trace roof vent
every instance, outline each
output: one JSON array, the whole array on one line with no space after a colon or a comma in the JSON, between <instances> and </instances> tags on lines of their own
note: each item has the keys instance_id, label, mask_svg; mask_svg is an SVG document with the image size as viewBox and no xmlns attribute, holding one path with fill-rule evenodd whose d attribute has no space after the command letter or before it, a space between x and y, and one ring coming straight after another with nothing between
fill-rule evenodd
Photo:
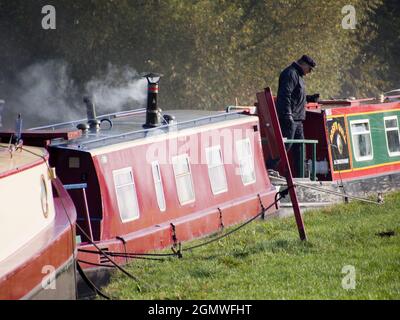
<instances>
[{"instance_id":1,"label":"roof vent","mask_svg":"<svg viewBox=\"0 0 400 320\"><path fill-rule=\"evenodd\" d=\"M163 120L164 118L165 123L171 125L171 124L175 124L175 120L176 120L175 116L169 115L163 115Z\"/></svg>"},{"instance_id":2,"label":"roof vent","mask_svg":"<svg viewBox=\"0 0 400 320\"><path fill-rule=\"evenodd\" d=\"M100 128L100 121L98 120L97 119L96 113L95 106L91 99L88 97L84 97L83 101L85 104L86 105L87 117L88 122L87 123L89 126L90 130L94 130L98 131Z\"/></svg>"}]
</instances>

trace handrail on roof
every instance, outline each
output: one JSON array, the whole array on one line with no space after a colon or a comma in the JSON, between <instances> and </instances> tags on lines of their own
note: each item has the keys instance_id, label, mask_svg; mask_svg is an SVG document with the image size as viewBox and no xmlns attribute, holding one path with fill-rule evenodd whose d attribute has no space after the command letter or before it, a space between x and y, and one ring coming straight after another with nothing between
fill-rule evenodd
<instances>
[{"instance_id":1,"label":"handrail on roof","mask_svg":"<svg viewBox=\"0 0 400 320\"><path fill-rule=\"evenodd\" d=\"M97 121L98 120L108 119L108 120L129 116L139 114L146 112L146 108L138 108L140 109L135 109L107 114L101 115L96 117ZM42 130L46 129L50 129L54 130L58 128L70 125L75 128L77 124L87 121L87 117L82 119L65 122L59 123L43 126L27 129L29 131Z\"/></svg>"},{"instance_id":2,"label":"handrail on roof","mask_svg":"<svg viewBox=\"0 0 400 320\"><path fill-rule=\"evenodd\" d=\"M214 119L221 117L227 118L229 116L241 114L244 112L242 111L238 111L236 112L228 112L230 113L225 112L220 114L208 116L176 123L168 124L160 126L154 128L137 130L124 133L105 137L100 138L88 141L84 141L79 143L79 147L85 146L91 144L109 140L113 139L124 138L124 137L136 134L153 132L161 129L165 129L171 127L175 127L187 125L191 123L195 124L201 121L208 120L210 123Z\"/></svg>"}]
</instances>

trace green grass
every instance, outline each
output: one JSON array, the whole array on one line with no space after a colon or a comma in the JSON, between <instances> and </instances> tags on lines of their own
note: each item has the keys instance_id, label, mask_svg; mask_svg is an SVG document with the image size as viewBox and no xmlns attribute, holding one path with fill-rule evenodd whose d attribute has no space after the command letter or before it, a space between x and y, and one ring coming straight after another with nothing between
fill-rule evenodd
<instances>
[{"instance_id":1,"label":"green grass","mask_svg":"<svg viewBox=\"0 0 400 320\"><path fill-rule=\"evenodd\" d=\"M400 193L386 195L384 204L380 206L354 202L304 214L305 227L308 235L308 241L300 242L293 217L263 221L256 221L228 237L191 252L185 252L182 259L173 257L164 261L136 260L129 265L128 270L141 279L141 292L137 291L135 282L128 278L120 272L114 273L112 282L104 291L116 299L370 299L400 299ZM345 290L342 286L342 279L347 275L342 272L342 268L347 265L354 266L356 274L356 289ZM376 233L394 231L395 236L381 237ZM205 238L189 243L184 243L183 247L203 242Z\"/></svg>"}]
</instances>

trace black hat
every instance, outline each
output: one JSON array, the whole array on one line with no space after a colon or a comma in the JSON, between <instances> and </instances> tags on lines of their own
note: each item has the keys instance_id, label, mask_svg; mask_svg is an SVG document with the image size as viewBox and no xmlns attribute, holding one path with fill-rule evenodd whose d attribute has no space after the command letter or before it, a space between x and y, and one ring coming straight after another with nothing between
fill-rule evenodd
<instances>
[{"instance_id":1,"label":"black hat","mask_svg":"<svg viewBox=\"0 0 400 320\"><path fill-rule=\"evenodd\" d=\"M300 61L307 63L310 67L314 68L316 67L316 63L315 62L312 58L307 55L303 55L300 59Z\"/></svg>"}]
</instances>

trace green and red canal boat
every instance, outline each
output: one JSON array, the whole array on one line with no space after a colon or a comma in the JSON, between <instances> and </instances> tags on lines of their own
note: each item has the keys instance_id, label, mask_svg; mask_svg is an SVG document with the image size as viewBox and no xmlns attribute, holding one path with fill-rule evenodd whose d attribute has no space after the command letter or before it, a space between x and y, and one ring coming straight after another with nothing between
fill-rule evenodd
<instances>
[{"instance_id":1,"label":"green and red canal boat","mask_svg":"<svg viewBox=\"0 0 400 320\"><path fill-rule=\"evenodd\" d=\"M386 192L398 189L400 185L400 133L399 129L400 107L400 96L388 95L375 99L356 99L324 100L317 103L309 103L306 108L306 119L304 123L304 130L305 140L297 142L302 144L303 160L300 164L291 164L293 169L297 169L297 180L310 186L321 185L341 192L347 195L354 195L361 196ZM264 155L267 163L276 157L272 137L269 130L265 130L263 137ZM302 202L329 202L329 193L324 196L320 193L316 196L311 190L307 190L302 198ZM265 108L269 106L258 106Z\"/></svg>"}]
</instances>

